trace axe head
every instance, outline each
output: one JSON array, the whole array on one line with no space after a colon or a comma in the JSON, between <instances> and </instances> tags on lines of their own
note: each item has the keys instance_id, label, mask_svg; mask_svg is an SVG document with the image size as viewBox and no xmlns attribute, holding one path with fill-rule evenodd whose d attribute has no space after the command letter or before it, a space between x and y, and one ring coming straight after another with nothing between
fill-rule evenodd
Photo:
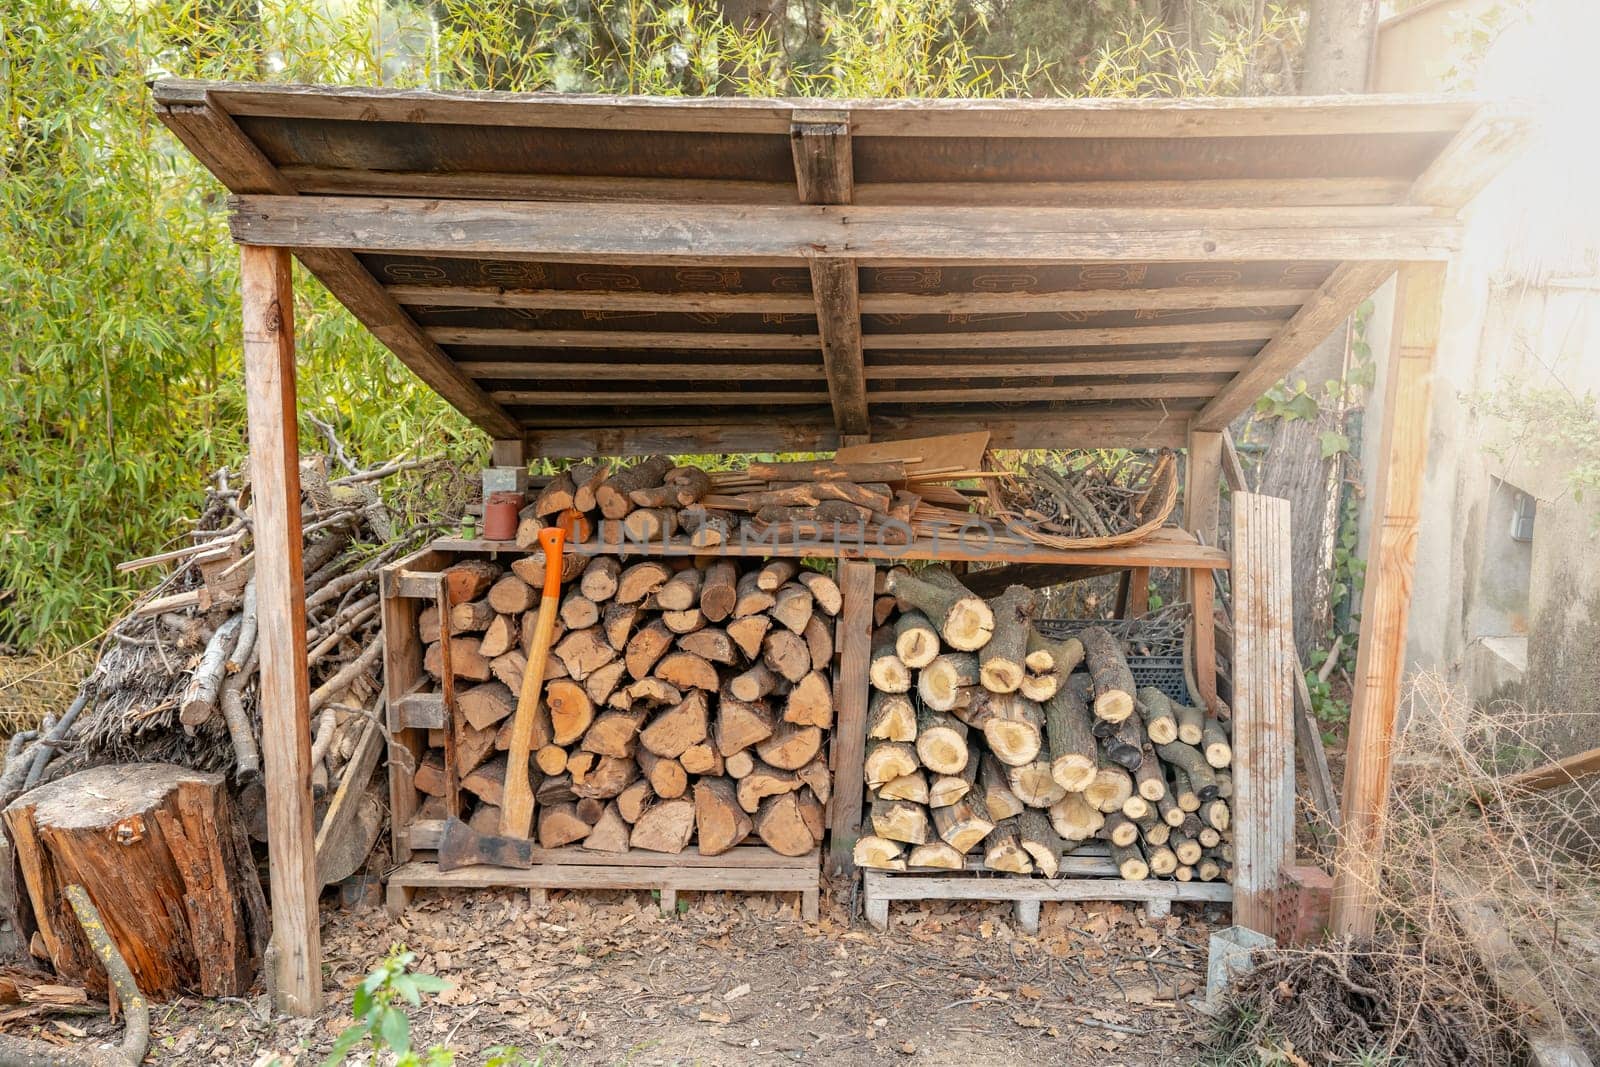
<instances>
[{"instance_id":1,"label":"axe head","mask_svg":"<svg viewBox=\"0 0 1600 1067\"><path fill-rule=\"evenodd\" d=\"M532 865L532 840L487 835L480 833L458 818L450 817L446 819L437 855L439 869L444 872L475 865L486 865L506 868L529 869Z\"/></svg>"}]
</instances>

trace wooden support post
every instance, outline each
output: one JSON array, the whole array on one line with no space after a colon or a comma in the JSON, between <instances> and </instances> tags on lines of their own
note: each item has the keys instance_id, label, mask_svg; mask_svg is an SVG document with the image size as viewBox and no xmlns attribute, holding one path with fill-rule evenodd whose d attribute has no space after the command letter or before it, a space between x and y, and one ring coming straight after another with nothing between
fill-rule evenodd
<instances>
[{"instance_id":1,"label":"wooden support post","mask_svg":"<svg viewBox=\"0 0 1600 1067\"><path fill-rule=\"evenodd\" d=\"M310 751L310 725L302 548L291 257L285 248L241 247L244 367L251 456L257 610L259 615L262 742L267 808L273 948L277 1010L304 1017L315 1015L322 1006L320 935L317 910L319 889L315 860Z\"/></svg>"},{"instance_id":2,"label":"wooden support post","mask_svg":"<svg viewBox=\"0 0 1600 1067\"><path fill-rule=\"evenodd\" d=\"M491 451L491 465L497 467L507 467L522 468L528 465L528 450L524 439L497 439L492 442Z\"/></svg>"},{"instance_id":3,"label":"wooden support post","mask_svg":"<svg viewBox=\"0 0 1600 1067\"><path fill-rule=\"evenodd\" d=\"M1383 853L1393 735L1400 696L1422 490L1428 445L1432 367L1437 344L1445 270L1438 264L1408 264L1398 272L1393 347L1386 386L1370 549L1362 607L1362 629L1353 692L1343 796L1343 820L1334 878L1332 925L1336 934L1359 937L1372 936Z\"/></svg>"},{"instance_id":4,"label":"wooden support post","mask_svg":"<svg viewBox=\"0 0 1600 1067\"><path fill-rule=\"evenodd\" d=\"M1220 535L1220 496L1223 448L1222 432L1191 430L1188 435L1187 462L1183 506L1185 528L1207 546L1217 547ZM1203 698L1214 707L1217 700L1214 618L1214 577L1208 572L1191 570L1186 573L1186 583L1193 614L1194 639L1192 645L1196 683Z\"/></svg>"},{"instance_id":5,"label":"wooden support post","mask_svg":"<svg viewBox=\"0 0 1600 1067\"><path fill-rule=\"evenodd\" d=\"M874 565L863 561L842 561L839 566L839 583L843 600L836 641L839 652L835 685L836 720L833 734L832 767L834 778L830 827L829 869L837 873L854 874L853 850L858 833L862 806L866 708L869 691L868 675L874 600Z\"/></svg>"},{"instance_id":6,"label":"wooden support post","mask_svg":"<svg viewBox=\"0 0 1600 1067\"><path fill-rule=\"evenodd\" d=\"M1119 584L1115 614L1119 618L1136 618L1147 613L1149 609L1149 589L1150 567L1136 567L1123 571Z\"/></svg>"},{"instance_id":7,"label":"wooden support post","mask_svg":"<svg viewBox=\"0 0 1600 1067\"><path fill-rule=\"evenodd\" d=\"M1273 936L1276 930L1275 902L1283 868L1293 860L1295 805L1293 726L1293 653L1289 506L1287 500L1239 492L1233 496L1234 685L1233 758L1237 818L1235 826L1234 922Z\"/></svg>"}]
</instances>

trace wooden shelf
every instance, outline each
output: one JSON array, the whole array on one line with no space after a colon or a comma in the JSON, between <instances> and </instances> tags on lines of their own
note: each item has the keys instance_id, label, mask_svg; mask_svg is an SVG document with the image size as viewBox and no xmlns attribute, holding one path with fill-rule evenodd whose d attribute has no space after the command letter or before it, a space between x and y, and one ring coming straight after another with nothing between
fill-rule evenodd
<instances>
[{"instance_id":1,"label":"wooden shelf","mask_svg":"<svg viewBox=\"0 0 1600 1067\"><path fill-rule=\"evenodd\" d=\"M615 855L570 848L534 851L535 864L527 870L477 866L444 872L430 859L416 859L393 870L388 879L388 908L393 914L403 911L416 888L521 888L540 892L552 889L610 889L659 891L663 913L674 912L678 891L799 892L801 917L806 921L817 920L820 882L820 853L816 849L801 857L784 857L762 846L742 846L716 857L701 856L695 847L675 855L633 851Z\"/></svg>"},{"instance_id":2,"label":"wooden shelf","mask_svg":"<svg viewBox=\"0 0 1600 1067\"><path fill-rule=\"evenodd\" d=\"M642 544L631 542L618 545L590 542L569 546L569 550L583 556L608 555L670 557L704 556L860 559L878 561L934 560L1000 563L1036 563L1091 566L1115 569L1137 568L1226 569L1231 565L1227 552L1201 544L1183 529L1165 528L1140 543L1123 547L1064 551L996 535L992 540L976 537L960 543L955 537L919 540L902 545L767 542L722 545L712 549L696 547L679 538ZM442 538L431 543L434 548L447 551L501 554L528 554L513 542L468 538Z\"/></svg>"}]
</instances>

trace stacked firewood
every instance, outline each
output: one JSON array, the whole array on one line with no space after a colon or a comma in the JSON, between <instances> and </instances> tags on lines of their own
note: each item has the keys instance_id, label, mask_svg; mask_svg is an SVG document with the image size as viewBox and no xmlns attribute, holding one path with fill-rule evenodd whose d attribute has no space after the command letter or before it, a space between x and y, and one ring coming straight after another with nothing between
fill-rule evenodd
<instances>
[{"instance_id":1,"label":"stacked firewood","mask_svg":"<svg viewBox=\"0 0 1600 1067\"><path fill-rule=\"evenodd\" d=\"M875 632L869 668L871 687L864 772L870 795L869 828L853 849L857 866L891 870L922 868L964 869L972 856L987 870L1056 877L1063 857L1089 840L1104 841L1123 879L1140 880L1151 876L1211 880L1228 877L1233 848L1228 840L1231 748L1225 724L1150 687L1136 688L1122 643L1100 626L1063 641L1045 637L1032 624L1034 593L1018 585L987 601L974 595L944 566L932 566L914 575L901 567L886 572L883 593L896 599L896 617Z\"/></svg>"},{"instance_id":2,"label":"stacked firewood","mask_svg":"<svg viewBox=\"0 0 1600 1067\"><path fill-rule=\"evenodd\" d=\"M888 543L905 543L917 526L945 515L966 515L970 502L968 494L938 482L956 480L977 473L955 469L914 470L904 461L849 463L810 461L752 463L743 471L707 472L695 466L676 465L666 456L653 456L620 468L604 463L580 463L553 477L524 510L516 539L519 547L534 548L539 530L554 524L566 528L570 540L620 546L679 538L704 549L734 542L741 530L756 538L771 539L799 535L824 536L841 529Z\"/></svg>"},{"instance_id":3,"label":"stacked firewood","mask_svg":"<svg viewBox=\"0 0 1600 1067\"><path fill-rule=\"evenodd\" d=\"M676 854L695 841L702 855L717 855L754 835L784 856L805 855L820 843L830 787L825 741L834 718L832 618L841 610L841 592L832 578L787 559L741 566L733 559L624 562L615 556L568 556L557 627L534 731L531 777L535 784L537 840L545 849L575 844L594 851L618 853L637 848ZM427 672L440 678L446 624L456 695L456 767L462 790L475 800L469 823L496 834L516 703L532 637L544 562L538 553L512 560L508 570L486 560L464 559L445 572L455 602L447 622L431 607L417 619ZM415 785L430 797L419 817L441 816L447 789L443 729L438 729L415 771Z\"/></svg>"}]
</instances>

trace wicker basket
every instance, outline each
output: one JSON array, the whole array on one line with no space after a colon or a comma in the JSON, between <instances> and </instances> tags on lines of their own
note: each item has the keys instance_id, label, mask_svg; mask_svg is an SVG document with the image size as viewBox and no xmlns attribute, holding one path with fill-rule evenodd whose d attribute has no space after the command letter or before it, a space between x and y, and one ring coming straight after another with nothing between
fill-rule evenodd
<instances>
[{"instance_id":1,"label":"wicker basket","mask_svg":"<svg viewBox=\"0 0 1600 1067\"><path fill-rule=\"evenodd\" d=\"M1038 523L1028 521L1006 507L1003 491L1006 484L1016 484L1013 476L985 480L991 516L1004 524L1008 530L1020 537L1038 544L1062 550L1075 550L1124 546L1140 542L1164 525L1175 507L1178 495L1177 463L1174 453L1164 449L1145 475L1143 494L1138 506L1139 524L1127 531L1101 536L1071 536L1054 532Z\"/></svg>"}]
</instances>

